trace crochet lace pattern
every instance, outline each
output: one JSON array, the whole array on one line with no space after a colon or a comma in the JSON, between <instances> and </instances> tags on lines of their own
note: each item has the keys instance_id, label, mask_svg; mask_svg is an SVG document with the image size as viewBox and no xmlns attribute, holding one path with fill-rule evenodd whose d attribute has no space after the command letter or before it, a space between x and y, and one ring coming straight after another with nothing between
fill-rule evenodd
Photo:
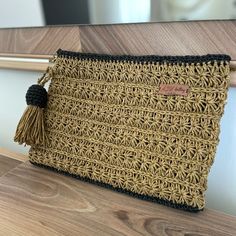
<instances>
[{"instance_id":1,"label":"crochet lace pattern","mask_svg":"<svg viewBox=\"0 0 236 236\"><path fill-rule=\"evenodd\" d=\"M46 145L32 146L29 153L30 161L34 164L48 167L61 172L70 174L80 179L111 188L141 198L190 211L198 211L203 209L205 204L204 193L207 187L207 177L215 155L217 145L219 141L220 119L223 113L229 82L229 65L230 57L226 55L186 56L118 56L81 53L58 50L54 65L50 74L51 78L48 94L48 104L44 110L46 133L48 141ZM160 84L172 84L187 85L189 88L187 96L159 94Z\"/></svg>"}]
</instances>

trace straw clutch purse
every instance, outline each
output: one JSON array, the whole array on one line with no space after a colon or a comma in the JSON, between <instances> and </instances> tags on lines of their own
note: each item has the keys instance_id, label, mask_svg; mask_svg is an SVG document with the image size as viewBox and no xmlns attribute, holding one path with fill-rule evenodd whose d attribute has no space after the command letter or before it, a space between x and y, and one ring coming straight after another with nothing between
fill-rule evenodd
<instances>
[{"instance_id":1,"label":"straw clutch purse","mask_svg":"<svg viewBox=\"0 0 236 236\"><path fill-rule=\"evenodd\" d=\"M31 163L67 173L80 179L101 185L137 197L190 211L198 211L204 208L204 193L207 187L207 177L215 155L219 133L219 124L226 100L230 69L229 65L230 57L226 55L186 56L116 56L80 53L58 50L53 67L49 67L47 71L37 84L30 87L26 95L28 106L17 127L15 141L31 145L29 156ZM51 81L47 92L43 86L49 80Z\"/></svg>"}]
</instances>

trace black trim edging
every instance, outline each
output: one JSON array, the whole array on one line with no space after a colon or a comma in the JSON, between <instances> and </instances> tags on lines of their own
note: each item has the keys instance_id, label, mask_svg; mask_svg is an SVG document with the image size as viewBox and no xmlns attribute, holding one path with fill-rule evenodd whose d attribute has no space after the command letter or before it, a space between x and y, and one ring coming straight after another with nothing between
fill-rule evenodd
<instances>
[{"instance_id":1,"label":"black trim edging","mask_svg":"<svg viewBox=\"0 0 236 236\"><path fill-rule=\"evenodd\" d=\"M95 60L112 61L124 61L145 63L148 62L171 63L196 63L211 62L218 61L216 62L226 61L230 61L231 59L232 58L228 55L222 54L213 54L190 56L191 55L181 56L169 56L147 55L143 56L123 55L115 55L101 54L89 53L75 52L58 49L57 52L57 56L62 57L70 58L87 59Z\"/></svg>"},{"instance_id":2,"label":"black trim edging","mask_svg":"<svg viewBox=\"0 0 236 236\"><path fill-rule=\"evenodd\" d=\"M30 160L30 163L36 166L42 167L64 175L73 177L83 181L87 182L116 191L122 193L129 195L133 197L152 202L160 204L171 207L177 209L179 209L190 212L194 212L195 213L203 210L196 207L192 207L185 204L180 204L172 202L174 201L169 201L155 197L150 196L136 193L132 192L128 190L117 187L112 186L112 185L101 182L94 180L87 178L89 177L84 177L74 174L69 173L61 170L56 169L56 168L37 163L34 162Z\"/></svg>"}]
</instances>

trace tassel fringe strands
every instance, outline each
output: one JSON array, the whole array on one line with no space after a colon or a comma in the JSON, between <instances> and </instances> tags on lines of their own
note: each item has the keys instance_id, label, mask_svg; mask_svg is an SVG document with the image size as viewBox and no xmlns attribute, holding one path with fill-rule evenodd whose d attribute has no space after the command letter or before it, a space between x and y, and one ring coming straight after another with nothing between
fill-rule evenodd
<instances>
[{"instance_id":1,"label":"tassel fringe strands","mask_svg":"<svg viewBox=\"0 0 236 236\"><path fill-rule=\"evenodd\" d=\"M44 145L46 142L46 137L44 123L44 111L43 111L47 104L47 92L45 88L38 84L34 85L32 85L28 90L26 96L27 107L24 113L21 118L17 127L16 132L14 139L14 141L20 143L18 144L32 145L30 146L39 145Z\"/></svg>"}]
</instances>

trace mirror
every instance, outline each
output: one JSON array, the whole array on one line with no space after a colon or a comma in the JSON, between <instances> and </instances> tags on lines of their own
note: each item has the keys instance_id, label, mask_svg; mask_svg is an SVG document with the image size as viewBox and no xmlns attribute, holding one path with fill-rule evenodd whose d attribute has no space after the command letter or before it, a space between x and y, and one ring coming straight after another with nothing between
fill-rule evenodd
<instances>
[{"instance_id":1,"label":"mirror","mask_svg":"<svg viewBox=\"0 0 236 236\"><path fill-rule=\"evenodd\" d=\"M151 22L174 21L179 21L219 19L236 19L236 0L190 0L186 1L182 0L86 0L14 0L0 0L0 28L19 27L31 27L51 25L82 24L103 24L126 23Z\"/></svg>"}]
</instances>

